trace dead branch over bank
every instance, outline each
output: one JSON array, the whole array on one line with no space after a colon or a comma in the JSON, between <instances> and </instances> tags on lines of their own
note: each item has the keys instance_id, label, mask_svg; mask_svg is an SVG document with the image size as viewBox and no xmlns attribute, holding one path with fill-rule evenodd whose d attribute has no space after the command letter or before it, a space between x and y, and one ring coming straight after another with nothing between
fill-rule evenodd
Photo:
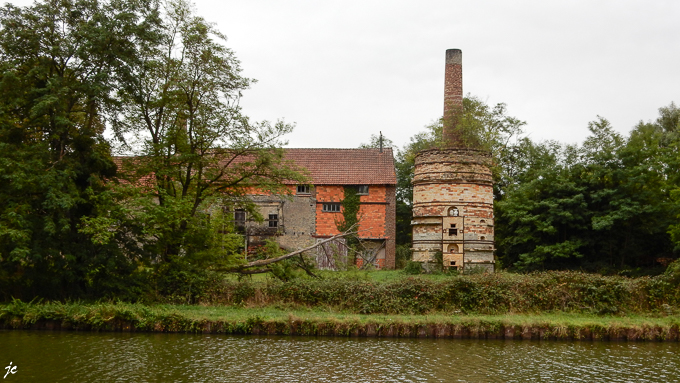
<instances>
[{"instance_id":1,"label":"dead branch over bank","mask_svg":"<svg viewBox=\"0 0 680 383\"><path fill-rule=\"evenodd\" d=\"M314 249L324 244L340 238L358 234L354 225L347 230L334 236L321 241L311 246L288 253L278 257L253 261L245 264L223 270L227 272L234 272L244 274L252 274L265 273L272 270L265 266L288 259Z\"/></svg>"}]
</instances>

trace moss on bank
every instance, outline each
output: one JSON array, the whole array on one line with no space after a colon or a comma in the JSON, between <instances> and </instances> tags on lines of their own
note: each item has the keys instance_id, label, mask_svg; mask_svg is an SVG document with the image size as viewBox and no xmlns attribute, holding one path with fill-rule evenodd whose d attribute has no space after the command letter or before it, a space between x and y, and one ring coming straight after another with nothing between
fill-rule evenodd
<instances>
[{"instance_id":1,"label":"moss on bank","mask_svg":"<svg viewBox=\"0 0 680 383\"><path fill-rule=\"evenodd\" d=\"M16 301L0 306L0 327L8 329L43 329L54 330L172 332L226 334L397 337L509 339L679 341L680 316L655 317L635 316L621 317L558 313L539 315L449 315L444 314L422 315L375 315L336 313L307 310L286 310L271 308L241 308L235 307L162 305L150 306L138 304L116 303L83 304L75 303L27 303Z\"/></svg>"}]
</instances>

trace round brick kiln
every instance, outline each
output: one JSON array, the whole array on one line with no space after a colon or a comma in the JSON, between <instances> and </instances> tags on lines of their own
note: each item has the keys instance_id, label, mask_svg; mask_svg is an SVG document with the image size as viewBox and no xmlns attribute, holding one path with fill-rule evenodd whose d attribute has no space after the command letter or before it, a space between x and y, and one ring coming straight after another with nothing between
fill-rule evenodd
<instances>
[{"instance_id":1,"label":"round brick kiln","mask_svg":"<svg viewBox=\"0 0 680 383\"><path fill-rule=\"evenodd\" d=\"M480 150L464 148L450 123L444 124L443 139L449 144L450 148L423 150L416 156L413 183L413 261L430 262L434 261L436 252L442 251L443 267L461 269L481 267L489 271L494 270L494 236L492 176L489 167L491 159L488 153ZM447 50L446 58L445 115L454 113L462 107L462 79L461 50ZM449 118L444 120L455 121Z\"/></svg>"}]
</instances>

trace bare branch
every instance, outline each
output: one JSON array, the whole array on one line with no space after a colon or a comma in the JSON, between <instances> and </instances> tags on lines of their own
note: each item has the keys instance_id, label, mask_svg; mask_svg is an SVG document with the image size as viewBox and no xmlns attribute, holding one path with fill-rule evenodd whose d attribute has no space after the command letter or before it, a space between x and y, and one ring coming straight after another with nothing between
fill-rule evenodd
<instances>
[{"instance_id":1,"label":"bare branch","mask_svg":"<svg viewBox=\"0 0 680 383\"><path fill-rule=\"evenodd\" d=\"M279 257L255 261L226 270L230 272L237 272L247 274L248 272L247 268L264 266L287 259L313 249L339 238L357 234L357 231L354 230L356 225L354 225L344 232L326 239L311 246L285 254Z\"/></svg>"}]
</instances>

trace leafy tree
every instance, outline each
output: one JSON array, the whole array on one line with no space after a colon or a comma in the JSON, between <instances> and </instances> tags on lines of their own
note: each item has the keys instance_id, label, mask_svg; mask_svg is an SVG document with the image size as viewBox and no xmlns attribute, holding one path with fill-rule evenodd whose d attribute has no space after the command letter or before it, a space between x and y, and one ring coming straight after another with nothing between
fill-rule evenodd
<instances>
[{"instance_id":1,"label":"leafy tree","mask_svg":"<svg viewBox=\"0 0 680 383\"><path fill-rule=\"evenodd\" d=\"M677 161L674 151L675 141L659 122L664 119L663 114L656 123L639 123L627 138L613 130L608 121L600 117L589 125L590 135L581 146L563 146L553 143L524 143L520 164L514 177L516 182L506 189L505 197L496 204L496 233L499 256L505 265L527 270L536 269L583 268L595 271L618 270L653 267L657 258L673 257L671 242L667 232L672 226L677 210L670 197L676 181L674 166Z\"/></svg>"},{"instance_id":2,"label":"leafy tree","mask_svg":"<svg viewBox=\"0 0 680 383\"><path fill-rule=\"evenodd\" d=\"M553 143L535 144L524 141L524 147L526 156L523 160L527 165L526 171L531 177L517 177L523 181L505 190L504 198L495 204L496 225L495 230L498 255L504 265L511 265L526 269L538 268L558 264L562 267L568 265L571 259L584 257L580 250L584 245L582 234L587 229L588 221L586 199L586 189L574 180L572 168L564 147Z\"/></svg>"},{"instance_id":3,"label":"leafy tree","mask_svg":"<svg viewBox=\"0 0 680 383\"><path fill-rule=\"evenodd\" d=\"M0 178L0 290L7 294L56 296L111 291L122 286L119 276L129 272L131 265L114 246L94 243L91 236L78 230L84 220L99 215L98 205L105 188L104 179L114 176L116 168L111 158L109 146L102 136L108 110L117 104L111 93L126 80L125 65L135 58L134 41L150 40L156 24L155 4L144 0L115 0L98 2L90 0L50 0L22 8L7 4L0 11Z\"/></svg>"},{"instance_id":4,"label":"leafy tree","mask_svg":"<svg viewBox=\"0 0 680 383\"><path fill-rule=\"evenodd\" d=\"M138 51L140 59L128 68L134 80L118 93L122 106L113 125L120 144L136 155L123 161L123 177L130 190L124 219L106 220L117 228L134 223L130 230L144 246L139 250L145 259L163 267L157 269L169 275L178 270L202 271L244 261L232 245L224 246L224 242L233 243L233 238L219 239L233 230L229 224L216 227L211 223L227 208L244 207L254 216L261 218L254 204L245 196L255 188L263 193L284 194L288 191L283 181L303 183L307 180L293 164L285 162L282 136L291 131L293 126L285 123L253 122L242 113L239 102L242 93L253 81L241 76L239 63L232 51L223 45L224 36L201 17L195 15L189 2L179 0L168 2L162 16L162 37L157 45L141 47Z\"/></svg>"},{"instance_id":5,"label":"leafy tree","mask_svg":"<svg viewBox=\"0 0 680 383\"><path fill-rule=\"evenodd\" d=\"M395 147L393 141L386 137L382 135L381 131L379 135L371 134L369 143L363 143L358 146L363 149L370 148L391 148Z\"/></svg>"}]
</instances>

